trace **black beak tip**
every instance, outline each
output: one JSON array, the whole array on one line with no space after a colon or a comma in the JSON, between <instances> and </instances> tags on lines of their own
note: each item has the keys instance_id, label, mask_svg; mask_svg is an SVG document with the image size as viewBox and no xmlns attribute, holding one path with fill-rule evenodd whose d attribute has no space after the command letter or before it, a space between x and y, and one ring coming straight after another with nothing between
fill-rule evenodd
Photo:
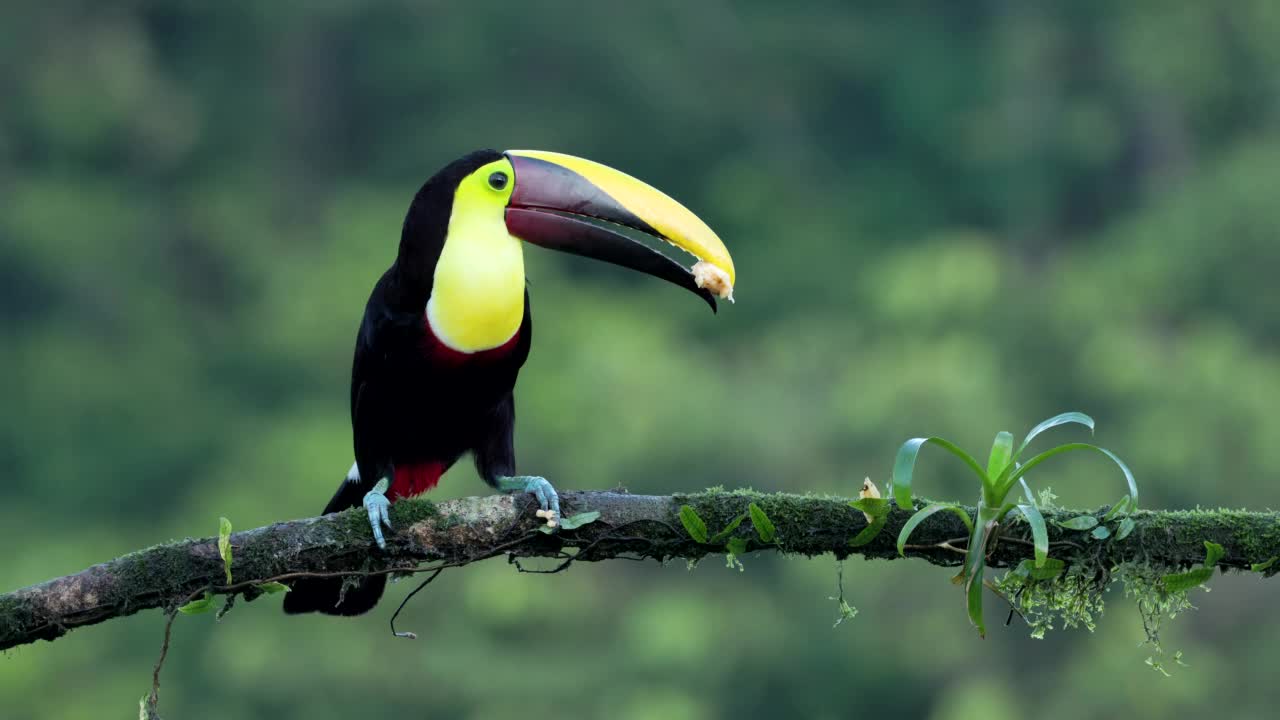
<instances>
[{"instance_id":1,"label":"black beak tip","mask_svg":"<svg viewBox=\"0 0 1280 720\"><path fill-rule=\"evenodd\" d=\"M706 289L699 288L698 293L708 304L714 314L718 314L718 307L715 295Z\"/></svg>"}]
</instances>

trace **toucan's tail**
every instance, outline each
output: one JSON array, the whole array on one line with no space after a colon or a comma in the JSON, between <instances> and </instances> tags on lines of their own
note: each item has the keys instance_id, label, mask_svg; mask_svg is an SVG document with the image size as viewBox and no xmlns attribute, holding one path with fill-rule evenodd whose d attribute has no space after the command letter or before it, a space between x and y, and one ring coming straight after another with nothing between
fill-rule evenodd
<instances>
[{"instance_id":1,"label":"toucan's tail","mask_svg":"<svg viewBox=\"0 0 1280 720\"><path fill-rule=\"evenodd\" d=\"M363 614L375 607L385 590L386 575L378 575L355 581L344 577L302 579L294 581L284 599L283 608L286 614L298 614L316 612L330 615L351 616ZM324 510L324 515L363 505L363 495L361 483L344 480ZM344 581L347 585L344 592Z\"/></svg>"}]
</instances>

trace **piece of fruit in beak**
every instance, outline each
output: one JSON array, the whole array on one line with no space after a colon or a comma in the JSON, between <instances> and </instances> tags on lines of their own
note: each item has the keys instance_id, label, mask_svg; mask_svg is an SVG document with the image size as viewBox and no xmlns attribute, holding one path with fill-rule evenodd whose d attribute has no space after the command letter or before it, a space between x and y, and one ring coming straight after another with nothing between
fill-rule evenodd
<instances>
[{"instance_id":1,"label":"piece of fruit in beak","mask_svg":"<svg viewBox=\"0 0 1280 720\"><path fill-rule=\"evenodd\" d=\"M728 273L722 269L708 262L699 260L691 269L697 286L711 292L721 299L726 299L733 303L733 287Z\"/></svg>"}]
</instances>

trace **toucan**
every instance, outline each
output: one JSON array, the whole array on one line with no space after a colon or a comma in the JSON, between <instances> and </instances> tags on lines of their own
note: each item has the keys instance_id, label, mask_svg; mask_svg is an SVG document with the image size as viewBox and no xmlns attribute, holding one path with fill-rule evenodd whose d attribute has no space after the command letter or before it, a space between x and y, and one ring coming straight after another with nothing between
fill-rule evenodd
<instances>
[{"instance_id":1,"label":"toucan","mask_svg":"<svg viewBox=\"0 0 1280 720\"><path fill-rule=\"evenodd\" d=\"M451 162L420 186L407 212L395 261L373 287L356 338L350 394L355 462L324 509L325 514L362 506L367 512L375 543L385 549L384 525L390 532L389 503L429 491L460 457L470 452L481 479L500 492L533 494L548 525L557 527L560 508L557 490L542 476L516 475L513 388L531 347L532 326L523 255L525 243L597 259L656 276L698 295L715 310L717 299L732 299L735 268L726 247L708 225L672 198L619 170L585 159L555 152L479 150ZM385 588L385 575L375 575L353 585L337 577L296 580L284 601L285 612L356 616L374 608ZM698 259L690 269L637 239L644 236L669 243Z\"/></svg>"}]
</instances>

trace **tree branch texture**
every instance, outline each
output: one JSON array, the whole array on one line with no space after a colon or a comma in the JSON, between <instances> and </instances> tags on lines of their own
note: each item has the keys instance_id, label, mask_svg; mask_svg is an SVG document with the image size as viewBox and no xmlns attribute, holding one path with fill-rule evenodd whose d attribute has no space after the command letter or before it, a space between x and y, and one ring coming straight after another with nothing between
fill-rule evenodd
<instances>
[{"instance_id":1,"label":"tree branch texture","mask_svg":"<svg viewBox=\"0 0 1280 720\"><path fill-rule=\"evenodd\" d=\"M778 529L775 544L762 543L748 519L729 536L747 540L746 551L772 550L809 556L831 553L840 558L854 554L883 559L897 559L896 538L911 512L893 508L883 531L865 546L852 547L849 541L868 525L862 512L849 506L849 498L712 490L689 495L654 496L609 492L562 493L564 516L598 510L599 520L558 534L542 534L531 495L499 495L443 501L409 500L392 506L394 533L385 552L376 550L364 511L357 509L322 517L285 522L232 534L234 583L227 584L216 538L186 539L144 549L63 577L0 595L0 650L59 637L73 629L152 608L170 609L204 591L255 598L257 584L319 574L361 574L417 571L457 566L496 556L559 558L563 569L571 562L620 558L691 559L724 552L724 540L714 545L694 542L679 520L679 508L686 503L697 510L713 537L756 502ZM1226 552L1218 567L1242 570L1280 556L1280 514L1222 510L1136 512L1134 530L1125 540L1095 540L1086 532L1063 529L1055 524L1082 511L1045 511L1050 530L1051 556L1067 561L1112 564L1131 561L1174 570L1204 562L1206 539L1222 545ZM967 530L956 515L944 511L927 519L913 534L905 554L938 565L960 565ZM1021 522L1008 523L987 562L994 567L1009 567L1032 555L1029 528ZM1106 508L1086 513L1101 518Z\"/></svg>"}]
</instances>

